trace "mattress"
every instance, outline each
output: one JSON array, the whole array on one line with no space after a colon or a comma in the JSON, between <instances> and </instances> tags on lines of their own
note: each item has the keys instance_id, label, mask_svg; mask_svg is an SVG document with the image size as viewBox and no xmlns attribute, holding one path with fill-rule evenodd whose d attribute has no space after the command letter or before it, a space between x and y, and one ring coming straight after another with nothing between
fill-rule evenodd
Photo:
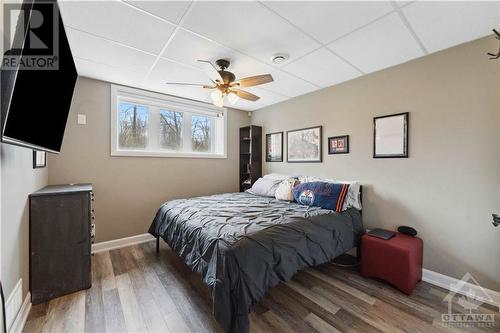
<instances>
[{"instance_id":1,"label":"mattress","mask_svg":"<svg viewBox=\"0 0 500 333\"><path fill-rule=\"evenodd\" d=\"M255 304L270 288L281 282L287 281L298 271L306 267L318 265L327 262L357 246L360 238L364 231L360 212L352 208L340 213L316 207L311 207L250 194L244 193L230 193L169 201L161 205L149 229L149 233L164 240L176 254L180 256L191 269L201 275L204 281L210 288L213 301L213 313L215 318L226 332L249 332L248 314Z\"/></svg>"}]
</instances>

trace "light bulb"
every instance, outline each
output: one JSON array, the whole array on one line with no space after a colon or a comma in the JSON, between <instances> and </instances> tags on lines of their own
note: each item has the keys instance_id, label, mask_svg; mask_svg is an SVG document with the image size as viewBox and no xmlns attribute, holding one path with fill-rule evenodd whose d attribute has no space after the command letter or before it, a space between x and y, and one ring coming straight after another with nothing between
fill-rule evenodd
<instances>
[{"instance_id":1,"label":"light bulb","mask_svg":"<svg viewBox=\"0 0 500 333\"><path fill-rule=\"evenodd\" d=\"M215 102L222 99L222 92L218 89L214 89L216 90L212 91L210 95L212 100Z\"/></svg>"},{"instance_id":2,"label":"light bulb","mask_svg":"<svg viewBox=\"0 0 500 333\"><path fill-rule=\"evenodd\" d=\"M218 107L223 107L223 98L218 99L220 100L213 101L213 104Z\"/></svg>"},{"instance_id":3,"label":"light bulb","mask_svg":"<svg viewBox=\"0 0 500 333\"><path fill-rule=\"evenodd\" d=\"M232 92L227 95L229 101L233 106L239 99L239 97L234 93Z\"/></svg>"}]
</instances>

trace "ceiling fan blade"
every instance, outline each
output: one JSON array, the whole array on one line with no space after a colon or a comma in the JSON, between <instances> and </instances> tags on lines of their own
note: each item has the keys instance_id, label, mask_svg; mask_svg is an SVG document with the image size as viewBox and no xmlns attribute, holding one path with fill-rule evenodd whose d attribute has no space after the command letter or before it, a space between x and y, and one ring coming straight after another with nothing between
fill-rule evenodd
<instances>
[{"instance_id":1,"label":"ceiling fan blade","mask_svg":"<svg viewBox=\"0 0 500 333\"><path fill-rule=\"evenodd\" d=\"M244 78L239 80L234 83L235 86L244 87L249 87L263 84L268 83L274 81L273 77L269 74L264 74L266 75L260 75Z\"/></svg>"},{"instance_id":2,"label":"ceiling fan blade","mask_svg":"<svg viewBox=\"0 0 500 333\"><path fill-rule=\"evenodd\" d=\"M203 84L186 83L174 82L166 82L166 84L171 85L175 85L192 86L197 86L210 89L217 87L215 86L210 86Z\"/></svg>"},{"instance_id":3,"label":"ceiling fan blade","mask_svg":"<svg viewBox=\"0 0 500 333\"><path fill-rule=\"evenodd\" d=\"M224 82L223 79L220 74L217 70L215 66L209 61L205 60L196 60L204 65L204 69L206 73L212 81L222 83Z\"/></svg>"},{"instance_id":4,"label":"ceiling fan blade","mask_svg":"<svg viewBox=\"0 0 500 333\"><path fill-rule=\"evenodd\" d=\"M242 90L236 89L231 89L231 92L235 94L239 97L246 100L252 101L256 101L261 98L260 97L248 92Z\"/></svg>"}]
</instances>

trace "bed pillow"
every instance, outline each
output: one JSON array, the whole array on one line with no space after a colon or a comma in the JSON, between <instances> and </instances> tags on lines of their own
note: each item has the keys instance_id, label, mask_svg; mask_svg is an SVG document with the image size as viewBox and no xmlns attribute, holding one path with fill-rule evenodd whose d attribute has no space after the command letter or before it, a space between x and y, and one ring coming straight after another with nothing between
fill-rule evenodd
<instances>
[{"instance_id":1,"label":"bed pillow","mask_svg":"<svg viewBox=\"0 0 500 333\"><path fill-rule=\"evenodd\" d=\"M266 179L281 180L279 181L285 180L291 177L292 176L276 173L270 173L272 174L267 174L262 177L265 179Z\"/></svg>"},{"instance_id":2,"label":"bed pillow","mask_svg":"<svg viewBox=\"0 0 500 333\"><path fill-rule=\"evenodd\" d=\"M338 183L347 184L351 185L349 187L348 195L345 201L344 205L344 209L351 208L351 207L355 208L359 210L363 210L362 209L360 190L360 182L358 181L343 181L339 180Z\"/></svg>"},{"instance_id":3,"label":"bed pillow","mask_svg":"<svg viewBox=\"0 0 500 333\"><path fill-rule=\"evenodd\" d=\"M270 197L275 197L275 193L278 186L281 182L281 180L259 178L247 192L256 195Z\"/></svg>"},{"instance_id":4,"label":"bed pillow","mask_svg":"<svg viewBox=\"0 0 500 333\"><path fill-rule=\"evenodd\" d=\"M294 186L298 183L297 179L292 177L281 181L281 183L277 187L275 195L276 199L281 200L290 201L294 201L294 197L293 190Z\"/></svg>"},{"instance_id":5,"label":"bed pillow","mask_svg":"<svg viewBox=\"0 0 500 333\"><path fill-rule=\"evenodd\" d=\"M345 200L347 196L350 185L346 184L329 182L308 182L299 184L293 188L294 198L299 204L311 206L316 206L327 209L333 210L339 212L343 210Z\"/></svg>"},{"instance_id":6,"label":"bed pillow","mask_svg":"<svg viewBox=\"0 0 500 333\"><path fill-rule=\"evenodd\" d=\"M350 184L347 197L344 203L343 211L344 210L352 207L361 210L362 206L360 198L360 185L359 181L346 181L338 180L324 179L312 176L298 176L300 183L319 182Z\"/></svg>"}]
</instances>

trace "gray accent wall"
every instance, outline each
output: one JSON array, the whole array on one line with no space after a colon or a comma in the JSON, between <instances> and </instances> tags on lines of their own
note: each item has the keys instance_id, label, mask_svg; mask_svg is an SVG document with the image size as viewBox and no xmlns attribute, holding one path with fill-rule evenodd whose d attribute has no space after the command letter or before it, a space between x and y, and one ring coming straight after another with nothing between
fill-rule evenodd
<instances>
[{"instance_id":1,"label":"gray accent wall","mask_svg":"<svg viewBox=\"0 0 500 333\"><path fill-rule=\"evenodd\" d=\"M33 169L33 159L32 150L6 144L1 144L1 185L2 189L1 202L1 262L2 266L1 277L5 295L8 297L19 280L23 278L23 298L29 290L29 204L28 195L48 184L48 168Z\"/></svg>"},{"instance_id":2,"label":"gray accent wall","mask_svg":"<svg viewBox=\"0 0 500 333\"><path fill-rule=\"evenodd\" d=\"M365 226L369 228L379 227L393 229L400 225L409 225L415 227L424 241L424 268L457 278L469 271L483 286L500 291L500 228L493 228L491 213L500 211L500 61L488 60L487 52L498 48L498 41L489 37L461 45L338 85L292 99L254 112L251 124L263 126L264 134L319 125L323 125L323 163L264 163L264 172L313 175L345 180L360 180L364 187L364 205L363 214ZM373 159L373 117L402 112L410 112L409 143L409 159ZM350 153L342 155L327 155L327 137L350 134Z\"/></svg>"},{"instance_id":3,"label":"gray accent wall","mask_svg":"<svg viewBox=\"0 0 500 333\"><path fill-rule=\"evenodd\" d=\"M50 155L49 184L78 183L87 182L93 184L95 195L96 235L98 242L106 241L146 233L161 203L171 199L238 191L239 163L239 128L250 123L247 112L236 110L228 110L227 129L227 159L189 158L132 157L110 156L110 83L81 77L77 81L62 148L60 155ZM77 125L77 117L78 113L87 115L87 125Z\"/></svg>"}]
</instances>

